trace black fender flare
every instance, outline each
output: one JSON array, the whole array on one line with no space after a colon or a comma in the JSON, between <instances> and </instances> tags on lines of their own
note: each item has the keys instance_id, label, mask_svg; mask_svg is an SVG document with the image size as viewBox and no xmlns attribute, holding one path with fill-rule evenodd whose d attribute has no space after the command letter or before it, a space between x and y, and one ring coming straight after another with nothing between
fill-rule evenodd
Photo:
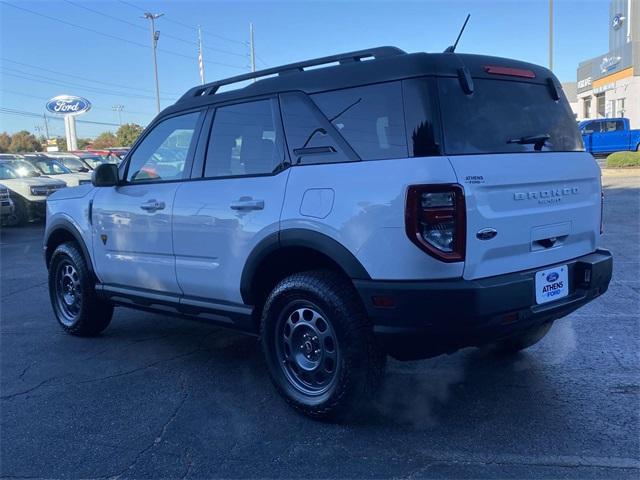
<instances>
[{"instance_id":1,"label":"black fender flare","mask_svg":"<svg viewBox=\"0 0 640 480\"><path fill-rule=\"evenodd\" d=\"M82 236L75 225L69 220L63 217L54 220L48 225L44 237L44 252L46 267L49 268L49 263L53 250L49 246L51 238L53 234L62 230L71 235L79 246L86 260L87 266L92 275L95 275L91 256Z\"/></svg>"},{"instance_id":2,"label":"black fender flare","mask_svg":"<svg viewBox=\"0 0 640 480\"><path fill-rule=\"evenodd\" d=\"M240 286L241 296L246 304L252 304L252 294L251 290L253 279L261 264L269 255L282 248L299 247L312 249L324 255L332 260L352 279L371 280L370 276L357 258L345 247L337 241L322 233L307 229L291 228L270 234L258 243L249 255L242 271Z\"/></svg>"}]
</instances>

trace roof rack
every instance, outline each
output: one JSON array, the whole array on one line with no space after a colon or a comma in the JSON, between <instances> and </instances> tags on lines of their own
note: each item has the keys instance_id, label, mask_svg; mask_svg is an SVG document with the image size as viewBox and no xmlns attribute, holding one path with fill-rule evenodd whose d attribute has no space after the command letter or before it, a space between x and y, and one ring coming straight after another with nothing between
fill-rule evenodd
<instances>
[{"instance_id":1,"label":"roof rack","mask_svg":"<svg viewBox=\"0 0 640 480\"><path fill-rule=\"evenodd\" d=\"M221 86L272 75L285 75L290 73L301 72L306 68L337 62L342 65L354 62L358 62L364 59L371 58L375 59L405 54L406 52L396 47L388 46L374 48L345 53L298 62L248 73L209 83L188 90L177 102L181 102L193 98L215 94Z\"/></svg>"}]
</instances>

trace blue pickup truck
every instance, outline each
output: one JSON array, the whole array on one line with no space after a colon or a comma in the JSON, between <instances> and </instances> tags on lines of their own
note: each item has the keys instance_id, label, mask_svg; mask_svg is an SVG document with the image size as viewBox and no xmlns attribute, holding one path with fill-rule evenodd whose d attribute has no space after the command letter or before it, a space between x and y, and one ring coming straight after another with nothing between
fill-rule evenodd
<instances>
[{"instance_id":1,"label":"blue pickup truck","mask_svg":"<svg viewBox=\"0 0 640 480\"><path fill-rule=\"evenodd\" d=\"M630 124L628 118L602 118L604 119L585 120L579 123L578 127L583 137L585 149L589 152L595 155L606 154L619 151L636 151L640 150L640 130L636 129L630 129Z\"/></svg>"}]
</instances>

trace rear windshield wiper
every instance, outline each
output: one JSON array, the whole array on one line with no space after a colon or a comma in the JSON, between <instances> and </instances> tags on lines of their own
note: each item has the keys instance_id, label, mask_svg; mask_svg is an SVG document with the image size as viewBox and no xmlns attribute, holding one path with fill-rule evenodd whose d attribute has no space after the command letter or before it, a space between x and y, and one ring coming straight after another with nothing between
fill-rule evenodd
<instances>
[{"instance_id":1,"label":"rear windshield wiper","mask_svg":"<svg viewBox=\"0 0 640 480\"><path fill-rule=\"evenodd\" d=\"M533 144L536 151L540 151L546 142L551 138L551 134L542 134L536 135L528 136L517 138L507 140L507 144L519 144L523 145L528 144Z\"/></svg>"}]
</instances>

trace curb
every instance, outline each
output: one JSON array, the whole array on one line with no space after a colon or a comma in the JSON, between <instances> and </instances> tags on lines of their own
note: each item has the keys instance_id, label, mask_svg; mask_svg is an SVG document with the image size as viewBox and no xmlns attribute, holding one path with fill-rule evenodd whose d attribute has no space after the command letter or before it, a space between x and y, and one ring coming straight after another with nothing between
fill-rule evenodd
<instances>
[{"instance_id":1,"label":"curb","mask_svg":"<svg viewBox=\"0 0 640 480\"><path fill-rule=\"evenodd\" d=\"M630 167L632 168L626 167L628 168L601 168L602 175L603 177L607 176L614 177L633 177L640 176L640 168Z\"/></svg>"}]
</instances>

